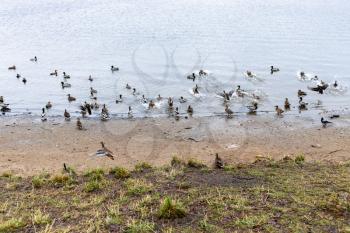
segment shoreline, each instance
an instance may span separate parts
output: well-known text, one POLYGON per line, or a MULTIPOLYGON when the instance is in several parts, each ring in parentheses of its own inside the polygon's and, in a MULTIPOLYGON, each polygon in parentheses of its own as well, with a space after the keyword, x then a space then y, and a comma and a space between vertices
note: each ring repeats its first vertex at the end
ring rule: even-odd
POLYGON ((61 171, 65 162, 79 171, 98 167, 107 168, 118 166, 131 168, 140 162, 146 162, 154 166, 161 166, 169 163, 172 157, 176 156, 184 160, 192 158, 200 161, 208 165, 212 164, 216 152, 227 162, 234 164, 252 162, 258 157, 269 157, 277 160, 287 156, 295 156, 303 154, 308 161, 327 162, 344 162, 350 160, 350 133, 347 116, 336 121, 334 126, 323 129, 319 123, 307 118, 269 117, 264 115, 257 117, 234 118, 230 119, 223 117, 205 117, 182 119, 177 121, 172 118, 157 118, 115 119, 105 122, 92 119, 82 120, 84 126, 87 130, 80 131, 75 128, 75 118, 66 123, 62 118, 54 118, 42 123, 38 117, 26 118, 2 118, 0 129, 0 143, 2 147, 0 154, 0 173, 8 171, 25 176, 31 175, 46 171, 51 173, 61 171), (106 157, 98 157, 94 154, 99 148, 102 140, 115 155, 115 160, 111 160, 106 157))

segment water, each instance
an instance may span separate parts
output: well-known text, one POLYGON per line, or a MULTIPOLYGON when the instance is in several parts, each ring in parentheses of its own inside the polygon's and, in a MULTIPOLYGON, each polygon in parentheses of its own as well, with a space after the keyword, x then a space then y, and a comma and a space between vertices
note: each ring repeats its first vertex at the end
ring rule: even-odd
MULTIPOLYGON (((298 89, 306 90, 311 83, 300 82, 297 78, 297 72, 303 71, 314 74, 327 83, 336 80, 345 88, 350 86, 350 68, 349 64, 350 50, 350 2, 346 0, 323 1, 319 0, 302 1, 298 0, 234 0, 211 0, 205 1, 189 0, 165 1, 127 0, 120 1, 99 0, 55 1, 1 0, 0 8, 0 93, 10 105, 13 114, 40 114, 43 106, 50 100, 54 105, 49 115, 61 115, 65 109, 78 114, 80 102, 89 101, 90 85, 98 90, 98 103, 106 103, 112 113, 122 117, 127 111, 129 105, 133 106, 135 115, 142 116, 156 116, 166 114, 165 101, 159 109, 150 111, 139 102, 140 96, 136 97, 125 89, 126 82, 150 99, 158 95, 178 97, 183 96, 189 100, 187 104, 174 103, 183 113, 189 103, 193 106, 196 115, 210 115, 222 113, 224 109, 222 101, 214 92, 230 91, 239 84, 245 89, 264 93, 264 99, 260 104, 260 110, 273 111, 274 104, 283 105, 284 98, 288 97, 294 107, 299 102, 296 93, 298 89), (62 90, 60 84, 62 77, 51 77, 47 75, 55 69, 68 72, 72 78, 68 81, 73 87, 62 90), (202 68, 211 72, 208 77, 195 82, 186 79, 187 74, 202 68), (262 82, 248 82, 242 73, 247 70, 251 70, 265 80, 262 82), (199 83, 201 95, 195 98, 190 92, 195 83, 199 83), (270 64, 280 68, 281 72, 270 76, 269 69, 270 64), (15 78, 17 72, 29 80, 26 85, 15 78), (120 93, 125 97, 124 103, 116 105, 115 100, 120 93), (108 69, 111 64, 120 67, 120 71, 113 73, 108 69), (68 103, 67 98, 68 92, 76 97, 76 102, 68 103), (15 64, 19 69, 15 72, 8 71, 7 67, 15 64), (35 63, 28 61, 35 55, 39 58, 39 62, 35 63), (91 84, 88 80, 89 74, 95 79, 91 84)), ((315 116, 325 110, 346 110, 349 106, 349 91, 341 94, 328 93, 321 95, 309 91, 309 95, 304 100, 310 103, 309 111, 301 114, 315 116), (318 100, 322 101, 321 107, 314 108, 318 100)), ((231 100, 230 107, 237 112, 247 112, 245 106, 250 101, 231 100)), ((294 108, 289 114, 300 114, 294 108)))

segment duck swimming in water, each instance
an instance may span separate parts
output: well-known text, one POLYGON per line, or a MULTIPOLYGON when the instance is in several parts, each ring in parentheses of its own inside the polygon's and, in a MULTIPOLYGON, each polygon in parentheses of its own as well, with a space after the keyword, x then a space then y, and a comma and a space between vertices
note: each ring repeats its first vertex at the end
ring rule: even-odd
POLYGON ((173 108, 173 101, 171 97, 169 97, 168 100, 168 108, 171 109, 173 108))
POLYGON ((149 104, 149 108, 154 108, 155 106, 155 104, 153 100, 150 100, 149 104))
POLYGON ((8 104, 3 104, 1 107, 0 111, 4 114, 4 113, 12 111, 11 110, 8 106, 8 104))
POLYGON ((336 80, 333 84, 333 88, 334 86, 335 88, 338 87, 338 84, 336 80))
POLYGON ((193 89, 193 93, 195 94, 199 94, 199 89, 198 91, 199 88, 197 84, 196 85, 193 89))
POLYGON ((307 110, 307 107, 308 103, 304 102, 302 97, 300 97, 299 100, 299 110, 307 110))
POLYGON ((69 112, 65 109, 64 114, 65 120, 68 121, 69 121, 71 117, 69 112))
POLYGON ((128 117, 133 117, 133 112, 131 106, 129 106, 128 111, 128 117))
POLYGON ((112 64, 111 69, 112 72, 119 71, 119 68, 118 67, 114 67, 112 64))
POLYGON ((288 99, 289 98, 285 98, 284 106, 285 110, 289 110, 290 108, 290 103, 288 99))
POLYGON ((276 105, 275 108, 276 113, 279 117, 280 116, 285 112, 280 108, 278 108, 280 107, 276 105))
POLYGON ((270 70, 271 74, 276 73, 274 72, 278 72, 281 70, 279 68, 272 66, 270 66, 270 70))
POLYGON ((17 74, 16 77, 18 79, 22 76, 19 74, 17 74))
POLYGON ((55 72, 50 73, 50 76, 58 76, 58 71, 56 70, 53 71, 55 72))
POLYGON ((30 61, 35 62, 39 61, 38 60, 36 56, 35 57, 30 59, 30 61))
POLYGON ((182 103, 186 103, 187 102, 187 98, 186 100, 182 95, 179 99, 179 102, 182 103))
POLYGON ((61 84, 62 88, 70 88, 71 86, 72 85, 66 82, 63 82, 62 80, 61 84))
POLYGON ((126 87, 126 89, 131 89, 132 88, 127 82, 126 87))
POLYGON ((3 96, 0 96, 0 104, 3 104, 4 103, 4 99, 3 96))
POLYGON ((16 70, 16 66, 14 65, 9 67, 8 66, 8 70, 16 70))
POLYGON ((45 107, 47 108, 45 109, 51 109, 52 108, 52 104, 49 100, 48 102, 45 107))
POLYGON ((26 78, 23 78, 22 81, 25 85, 27 82, 26 78))
POLYGON ((90 88, 90 93, 95 94, 97 93, 97 90, 91 87, 90 88))
POLYGON ((68 101, 71 102, 76 101, 76 98, 70 95, 70 94, 66 95, 68 96, 68 101))
POLYGON ((63 72, 63 78, 66 79, 70 79, 70 75, 66 74, 66 72, 63 72))
POLYGON ((254 101, 253 103, 252 101, 252 105, 248 106, 247 107, 250 113, 255 113, 257 111, 258 107, 258 103, 254 101))
POLYGON ((93 79, 91 75, 90 74, 88 79, 91 83, 93 80, 93 79))
POLYGON ((297 95, 298 93, 298 97, 305 96, 307 95, 307 93, 303 91, 302 92, 299 88, 297 95))
POLYGON ((120 94, 118 99, 116 99, 116 104, 121 103, 123 102, 123 98, 121 94, 120 94))

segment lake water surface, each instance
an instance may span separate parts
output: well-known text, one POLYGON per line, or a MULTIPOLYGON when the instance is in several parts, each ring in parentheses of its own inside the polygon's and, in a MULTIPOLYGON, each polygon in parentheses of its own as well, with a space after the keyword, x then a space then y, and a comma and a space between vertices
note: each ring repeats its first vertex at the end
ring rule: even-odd
MULTIPOLYGON (((350 105, 348 88, 350 84, 350 2, 346 0, 325 1, 321 0, 205 0, 179 0, 173 1, 147 0, 69 0, 59 1, 37 0, 1 0, 0 5, 0 93, 10 105, 13 114, 40 114, 43 106, 50 100, 54 106, 49 115, 61 115, 65 109, 78 114, 80 102, 90 101, 90 87, 97 89, 98 103, 106 103, 113 115, 124 116, 129 105, 133 106, 135 115, 144 116, 156 116, 166 114, 166 102, 160 102, 157 109, 150 111, 140 103, 141 94, 154 99, 158 95, 177 98, 183 96, 189 100, 187 104, 174 103, 184 113, 189 103, 193 106, 196 115, 214 115, 224 112, 223 101, 216 93, 233 90, 238 85, 263 97, 259 104, 260 110, 273 111, 273 105, 282 105, 286 96, 294 107, 298 105, 297 89, 301 89, 310 92, 304 99, 309 105, 309 110, 301 114, 316 116, 325 110, 346 111, 350 105), (302 82, 296 77, 299 71, 304 71, 311 76, 316 75, 328 84, 337 80, 341 87, 341 91, 328 91, 322 95, 307 90, 307 86, 315 85, 311 82, 302 82), (64 78, 48 76, 55 69, 69 73, 72 87, 63 90, 59 84, 64 78), (186 79, 187 74, 200 69, 208 70, 210 75, 195 82, 186 79), (262 80, 250 82, 242 73, 250 69, 262 80), (125 88, 126 82, 136 88, 140 95, 135 97, 125 88), (279 67, 282 71, 271 76, 269 71, 270 64, 279 67), (197 82, 201 94, 193 97, 191 90, 197 82), (29 81, 25 85, 15 77, 18 72, 29 81), (76 102, 68 103, 67 98, 68 92, 76 97, 76 102), (124 97, 123 104, 116 104, 115 99, 121 93, 124 97), (111 64, 120 67, 120 71, 112 73, 109 68, 111 64), (17 71, 7 71, 8 66, 17 65, 17 71), (36 63, 28 61, 35 56, 40 60, 36 63), (88 80, 89 74, 95 79, 91 84, 88 80)), ((250 101, 233 98, 229 104, 234 111, 244 113, 250 101)), ((299 114, 296 108, 287 114, 299 114)))

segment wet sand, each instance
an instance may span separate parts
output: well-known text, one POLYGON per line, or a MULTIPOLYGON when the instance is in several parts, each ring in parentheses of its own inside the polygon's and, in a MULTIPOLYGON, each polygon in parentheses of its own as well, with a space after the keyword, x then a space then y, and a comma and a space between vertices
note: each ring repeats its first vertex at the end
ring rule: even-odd
POLYGON ((299 117, 293 117, 293 119, 265 116, 253 117, 255 116, 242 119, 221 117, 209 117, 182 119, 177 121, 172 118, 116 119, 105 122, 90 119, 82 121, 86 130, 80 131, 76 129, 75 118, 66 123, 62 118, 51 119, 46 122, 42 122, 37 118, 20 118, 5 117, 1 118, 0 135, 0 172, 9 171, 25 176, 36 174, 43 171, 56 172, 61 171, 64 162, 74 167, 80 172, 88 168, 121 166, 131 168, 136 164, 144 161, 156 166, 168 164, 172 157, 176 156, 185 159, 194 158, 211 166, 215 153, 219 153, 222 158, 229 163, 253 162, 259 156, 269 157, 279 159, 285 156, 295 156, 303 153, 308 161, 319 161, 344 162, 350 160, 350 122, 348 117, 337 119, 334 125, 323 129, 321 124, 310 119, 299 117), (107 147, 115 153, 115 161, 105 157, 95 157, 96 150, 100 148, 100 141, 104 141, 107 147))

